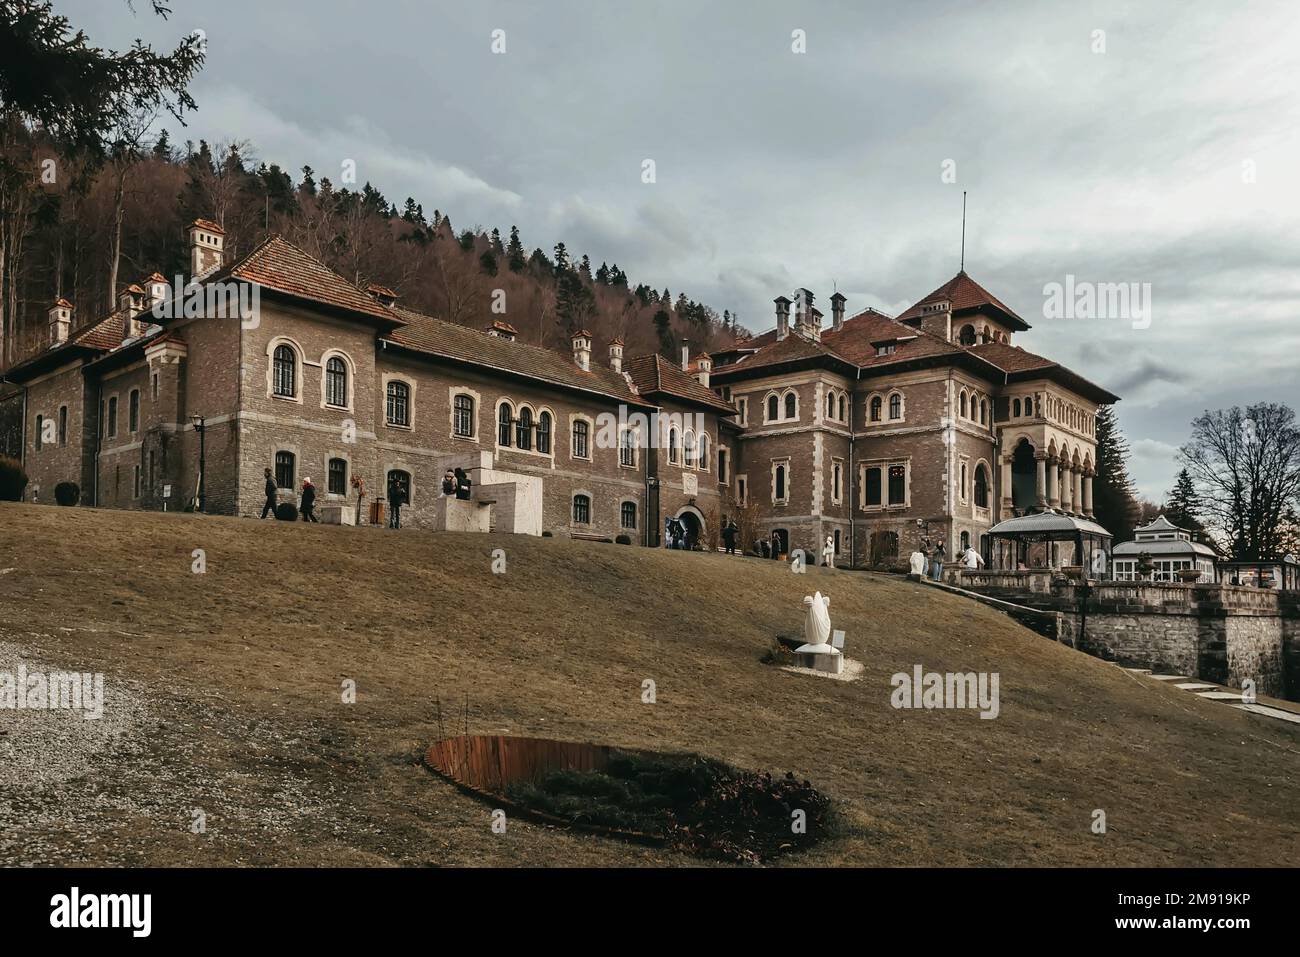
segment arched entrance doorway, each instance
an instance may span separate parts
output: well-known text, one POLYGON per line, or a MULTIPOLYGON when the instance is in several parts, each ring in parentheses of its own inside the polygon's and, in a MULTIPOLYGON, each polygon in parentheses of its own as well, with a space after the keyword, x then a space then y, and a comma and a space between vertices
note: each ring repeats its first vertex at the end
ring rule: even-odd
POLYGON ((675 517, 682 525, 685 533, 686 548, 692 550, 698 545, 702 546, 706 529, 703 516, 694 506, 686 506, 679 510, 675 517))
POLYGON ((1027 439, 1022 438, 1014 450, 1012 462, 1012 499, 1013 509, 1021 515, 1037 507, 1037 466, 1034 456, 1034 449, 1027 439))

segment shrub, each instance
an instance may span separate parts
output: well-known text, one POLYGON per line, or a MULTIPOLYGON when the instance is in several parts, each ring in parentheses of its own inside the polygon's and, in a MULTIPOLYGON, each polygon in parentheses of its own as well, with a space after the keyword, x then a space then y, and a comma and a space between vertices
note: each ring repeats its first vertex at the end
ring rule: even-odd
POLYGON ((632 545, 631 537, 625 534, 620 534, 615 539, 616 543, 623 545, 632 545))
POLYGON ((57 483, 54 493, 57 504, 61 506, 76 506, 79 502, 81 491, 77 483, 68 481, 57 483))
POLYGON ((22 467, 21 463, 14 459, 0 456, 0 501, 21 501, 28 482, 28 478, 22 467))
POLYGON ((298 520, 298 512, 296 507, 293 503, 287 502, 282 502, 277 505, 274 513, 277 520, 292 522, 298 520))

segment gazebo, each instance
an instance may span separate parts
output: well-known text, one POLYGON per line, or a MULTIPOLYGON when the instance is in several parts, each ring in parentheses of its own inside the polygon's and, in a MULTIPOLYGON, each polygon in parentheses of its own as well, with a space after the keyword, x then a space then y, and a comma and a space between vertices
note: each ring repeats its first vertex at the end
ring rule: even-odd
POLYGON ((1107 578, 1110 567, 1111 534, 1096 522, 1051 511, 1043 511, 1020 516, 1000 522, 989 530, 989 567, 1016 571, 1020 567, 1059 568, 1066 566, 1082 566, 1091 578, 1107 578))
POLYGON ((1215 582, 1216 554, 1212 548, 1193 540, 1189 531, 1174 525, 1162 514, 1149 524, 1136 528, 1133 539, 1113 547, 1114 575, 1117 580, 1136 581, 1142 579, 1141 556, 1146 553, 1151 561, 1150 579, 1156 582, 1175 582, 1186 572, 1198 572, 1196 580, 1203 582, 1215 582))

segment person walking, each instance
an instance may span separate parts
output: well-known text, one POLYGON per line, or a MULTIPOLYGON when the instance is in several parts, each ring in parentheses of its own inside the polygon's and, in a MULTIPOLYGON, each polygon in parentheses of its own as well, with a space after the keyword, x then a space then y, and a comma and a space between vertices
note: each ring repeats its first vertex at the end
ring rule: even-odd
POLYGON ((941 541, 934 550, 931 557, 932 563, 932 574, 933 580, 938 582, 942 580, 942 569, 944 561, 946 557, 946 552, 944 544, 941 541))
POLYGON ((455 495, 458 500, 469 500, 471 496, 472 483, 466 472, 462 468, 458 467, 454 470, 455 482, 456 482, 455 495))
POLYGON ((983 557, 975 550, 973 546, 968 546, 962 557, 962 561, 967 570, 976 570, 985 564, 983 557))
POLYGON ((730 519, 721 531, 725 546, 725 554, 735 555, 735 546, 737 534, 737 527, 730 519))
POLYGON ((316 490, 309 477, 304 477, 300 509, 302 521, 320 522, 314 513, 314 506, 316 495, 316 490))
POLYGON ((387 491, 387 500, 389 508, 389 520, 388 527, 392 529, 400 529, 400 510, 407 497, 406 490, 404 484, 398 476, 394 475, 389 480, 387 491))
POLYGON ((269 513, 274 519, 277 504, 276 497, 278 487, 271 468, 264 468, 265 484, 265 502, 261 515, 261 519, 267 518, 269 513))

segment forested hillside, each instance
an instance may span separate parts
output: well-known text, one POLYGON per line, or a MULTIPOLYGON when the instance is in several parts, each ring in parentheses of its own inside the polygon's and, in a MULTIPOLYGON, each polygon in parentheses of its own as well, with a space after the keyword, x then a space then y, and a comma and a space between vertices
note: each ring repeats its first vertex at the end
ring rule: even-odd
POLYGON ((525 341, 567 349, 569 332, 586 327, 600 343, 618 334, 626 340, 629 355, 657 351, 674 356, 683 338, 689 339, 692 353, 729 343, 737 332, 729 312, 718 312, 664 286, 635 283, 617 263, 596 262, 559 242, 549 251, 526 247, 517 229, 453 224, 448 213, 408 198, 399 207, 371 183, 348 188, 304 166, 295 177, 275 163, 252 162, 249 143, 171 145, 165 135, 98 161, 82 160, 16 121, 4 132, 4 167, 31 175, 9 177, 4 196, 7 241, 3 246, 7 347, 1 368, 41 347, 46 339, 46 310, 62 295, 76 305, 75 327, 108 313, 120 288, 157 270, 170 279, 187 268, 186 225, 198 217, 213 220, 225 228, 227 259, 245 254, 269 234, 280 233, 361 286, 377 283, 397 291, 405 306, 462 324, 484 326, 498 317, 514 325, 525 341), (504 291, 505 314, 491 313, 495 289, 504 291))

